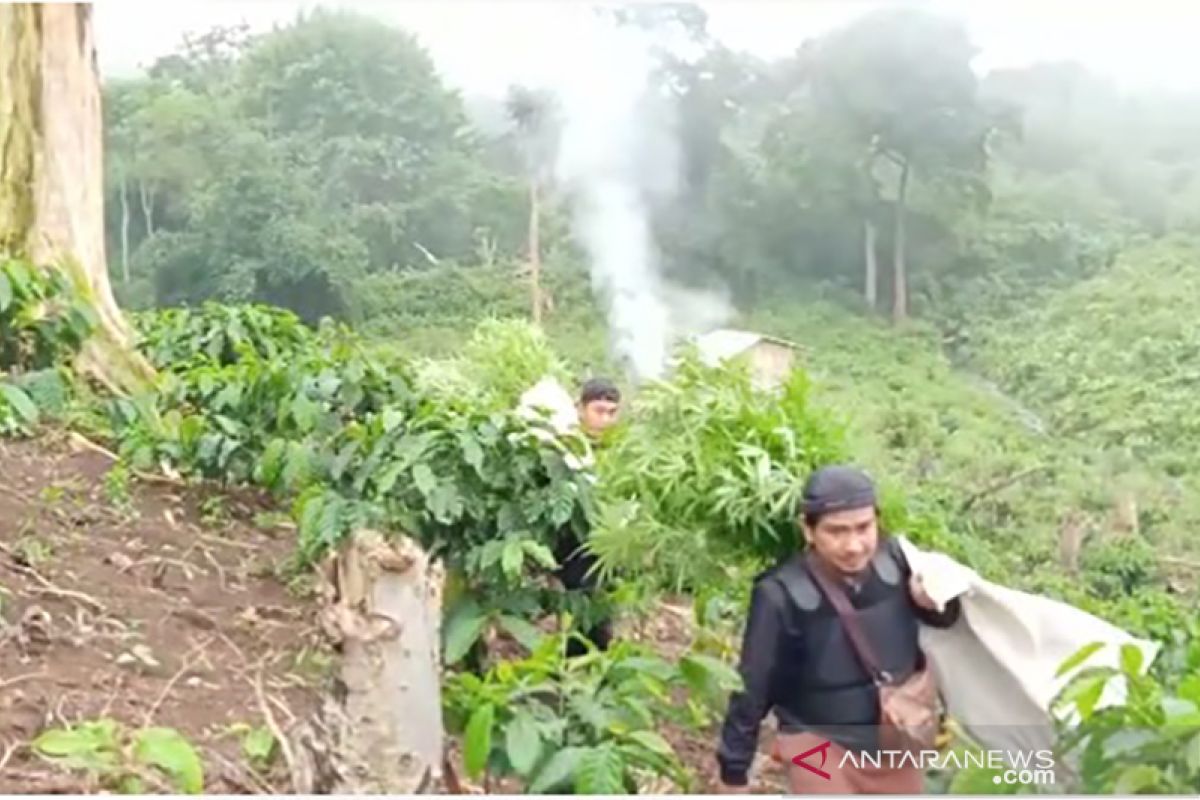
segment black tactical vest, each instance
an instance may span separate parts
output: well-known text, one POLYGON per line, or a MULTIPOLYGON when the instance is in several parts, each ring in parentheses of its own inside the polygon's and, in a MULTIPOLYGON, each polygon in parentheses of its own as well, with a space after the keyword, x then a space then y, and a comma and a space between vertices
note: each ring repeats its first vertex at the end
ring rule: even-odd
MULTIPOLYGON (((874 729, 879 723, 878 692, 873 679, 859 659, 835 611, 809 573, 801 553, 776 569, 768 579, 779 582, 792 604, 789 627, 793 633, 776 668, 773 690, 775 710, 784 731, 817 730, 848 747, 874 747, 874 729)), ((846 588, 864 633, 873 646, 876 656, 895 680, 902 680, 920 666, 921 655, 918 644, 918 622, 909 596, 899 549, 891 540, 883 540, 859 591, 846 588)))

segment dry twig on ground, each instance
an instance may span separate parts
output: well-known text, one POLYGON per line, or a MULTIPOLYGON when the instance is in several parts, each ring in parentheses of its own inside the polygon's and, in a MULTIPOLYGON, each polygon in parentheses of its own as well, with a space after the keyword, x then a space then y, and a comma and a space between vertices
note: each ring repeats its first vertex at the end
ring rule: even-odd
POLYGON ((8 679, 0 680, 0 690, 6 689, 18 683, 40 677, 42 677, 45 673, 41 671, 38 672, 25 674, 8 679))
POLYGON ((6 746, 3 755, 0 755, 0 773, 2 773, 13 755, 24 746, 22 742, 16 741, 6 746))
POLYGON ((297 765, 289 740, 277 723, 266 699, 263 687, 263 674, 261 665, 253 683, 258 703, 266 725, 278 743, 288 769, 294 792, 299 790, 296 785, 297 765))
POLYGON ((180 678, 190 669, 211 641, 213 637, 210 637, 198 645, 194 646, 183 658, 181 666, 166 684, 153 704, 143 716, 143 724, 149 726, 155 714, 180 678))

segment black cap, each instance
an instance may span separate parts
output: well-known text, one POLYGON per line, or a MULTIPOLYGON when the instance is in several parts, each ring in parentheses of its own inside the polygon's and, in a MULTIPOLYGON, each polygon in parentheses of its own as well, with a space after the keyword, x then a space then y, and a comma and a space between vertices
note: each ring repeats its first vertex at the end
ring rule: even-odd
POLYGON ((810 475, 805 486, 802 499, 803 512, 807 515, 814 514, 819 515, 828 513, 875 506, 876 498, 874 483, 866 473, 856 468, 842 465, 835 465, 819 469, 810 475))

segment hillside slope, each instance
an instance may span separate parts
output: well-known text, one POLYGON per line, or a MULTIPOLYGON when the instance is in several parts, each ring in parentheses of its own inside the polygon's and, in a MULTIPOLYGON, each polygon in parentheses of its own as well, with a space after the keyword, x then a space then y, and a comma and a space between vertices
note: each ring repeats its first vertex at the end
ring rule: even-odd
POLYGON ((885 324, 857 316, 829 304, 811 303, 753 315, 745 324, 787 338, 804 348, 803 363, 814 379, 817 398, 842 416, 858 459, 882 478, 943 507, 961 525, 996 543, 1011 539, 1015 547, 996 548, 1008 559, 1002 570, 1019 574, 1029 560, 1042 563, 1053 557, 1064 493, 1069 493, 1077 465, 1040 431, 1036 419, 980 381, 955 370, 939 350, 935 335, 916 326, 899 332, 885 324))
POLYGON ((981 328, 972 364, 1042 415, 1052 436, 1088 452, 1121 496, 1128 521, 1157 544, 1173 551, 1197 551, 1191 535, 1200 519, 1200 483, 1195 476, 1196 453, 1200 448, 1200 295, 1200 251, 1185 242, 1166 242, 1126 252, 1110 271, 1054 295, 1048 302, 1010 320, 998 321, 981 328))
MULTIPOLYGON (((206 498, 195 489, 127 484, 105 455, 43 438, 35 442, 0 441, 0 574, 0 793, 92 793, 137 778, 145 790, 175 793, 201 786, 208 792, 256 793, 288 790, 288 773, 268 728, 275 723, 285 729, 308 718, 317 698, 317 684, 331 662, 317 634, 314 604, 281 577, 294 546, 294 534, 269 532, 252 524, 236 499, 219 495, 206 498), (200 762, 174 778, 116 749, 145 726, 175 730, 195 749, 200 762), (34 753, 41 735, 45 754, 68 754, 92 766, 87 770, 51 764, 34 753), (119 724, 106 734, 104 719, 119 724)), ((159 742, 159 763, 188 764, 176 743, 159 742)))
MULTIPOLYGON (((971 547, 974 566, 1006 584, 1058 596, 1125 626, 1148 633, 1169 627, 1170 613, 1158 614, 1174 602, 1158 592, 1194 592, 1193 543, 1162 531, 1182 531, 1200 510, 1194 495, 1181 491, 1162 502, 1170 487, 1152 477, 1124 470, 1112 453, 1055 432, 1032 397, 1007 392, 999 382, 954 365, 943 352, 936 332, 915 324, 899 330, 831 304, 807 302, 755 314, 738 324, 789 338, 805 350, 801 360, 814 379, 816 399, 840 413, 857 458, 886 482, 897 486, 920 507, 941 517, 955 534, 980 545, 971 547), (1126 517, 1131 495, 1142 512, 1141 536, 1132 536, 1126 517)), ((1103 380, 1102 364, 1092 365, 1103 380)))

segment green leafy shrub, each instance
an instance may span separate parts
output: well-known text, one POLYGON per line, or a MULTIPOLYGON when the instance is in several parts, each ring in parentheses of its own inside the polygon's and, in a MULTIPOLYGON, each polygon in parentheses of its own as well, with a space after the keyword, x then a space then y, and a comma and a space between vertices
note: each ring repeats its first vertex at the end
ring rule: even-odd
POLYGON ((142 470, 155 463, 167 463, 184 472, 234 483, 256 480, 269 488, 279 488, 278 481, 300 483, 305 461, 315 457, 316 447, 351 420, 390 404, 395 406, 411 399, 410 379, 403 366, 368 358, 354 339, 342 334, 291 352, 287 358, 266 358, 253 349, 243 349, 235 362, 223 365, 206 357, 184 359, 162 373, 156 400, 162 425, 154 424, 129 400, 114 404, 114 419, 122 440, 121 454, 142 470), (286 454, 288 471, 275 468, 286 454))
POLYGON ((0 257, 0 370, 11 372, 47 369, 74 355, 94 329, 96 321, 90 306, 81 297, 64 273, 58 270, 39 269, 25 261, 0 257))
POLYGON ((0 435, 9 436, 29 433, 37 423, 40 416, 36 405, 26 392, 18 386, 6 382, 0 381, 0 435))
MULTIPOLYGON (((585 474, 570 468, 560 452, 536 437, 530 424, 513 413, 469 414, 451 411, 437 404, 422 404, 409 414, 393 406, 350 423, 330 439, 321 456, 320 473, 340 494, 384 504, 399 524, 425 538, 425 545, 442 551, 451 559, 467 558, 472 547, 499 542, 510 536, 531 536, 542 543, 557 530, 584 517, 590 484, 585 474)), ((489 565, 510 564, 513 557, 490 553, 479 555, 489 565)), ((586 448, 581 438, 575 440, 577 448, 586 448)), ((263 469, 269 469, 272 463, 268 458, 263 469)))
MULTIPOLYGON (((1131 645, 1123 648, 1120 669, 1094 667, 1081 670, 1054 701, 1057 709, 1078 713, 1080 725, 1061 730, 1059 746, 1076 767, 1074 791, 1085 794, 1194 794, 1200 785, 1200 635, 1194 620, 1183 668, 1165 677, 1142 673, 1142 653, 1131 645), (1127 695, 1120 705, 1097 708, 1105 687, 1112 681, 1123 681, 1127 695)), ((1063 665, 1067 669, 1091 648, 1086 648, 1063 665)))
POLYGON ((311 350, 317 345, 317 334, 290 311, 264 305, 225 305, 209 302, 197 309, 185 308, 170 308, 137 314, 134 319, 139 339, 138 345, 156 367, 163 368, 181 364, 203 356, 220 366, 230 365, 238 361, 242 353, 249 352, 267 361, 311 350))
POLYGON ((37 269, 24 260, 0 258, 0 435, 30 434, 44 414, 61 412, 70 400, 70 385, 62 369, 65 362, 74 357, 95 327, 94 314, 61 271, 37 269))
POLYGON ((725 573, 723 565, 746 560, 776 561, 797 547, 795 513, 802 482, 815 467, 846 458, 841 428, 810 402, 810 384, 806 373, 796 369, 778 394, 755 391, 745 367, 735 364, 713 367, 702 364, 694 353, 685 353, 670 380, 647 386, 636 398, 636 413, 626 429, 619 434, 600 460, 600 500, 592 546, 607 571, 619 568, 653 571, 675 586, 699 586, 725 573))
POLYGON ((497 405, 507 408, 514 407, 523 392, 543 377, 550 376, 564 383, 569 381, 566 365, 555 355, 543 333, 530 323, 518 320, 489 319, 479 324, 464 348, 463 358, 468 366, 467 371, 470 378, 484 388, 497 405))
POLYGON ((665 776, 684 789, 690 786, 690 775, 660 731, 668 721, 694 728, 711 722, 712 715, 728 692, 740 687, 740 677, 724 663, 700 654, 686 654, 675 664, 632 642, 618 642, 605 653, 595 651, 578 658, 565 659, 565 638, 547 635, 527 658, 500 663, 481 676, 465 672, 450 677, 443 691, 448 730, 463 735, 465 764, 469 775, 477 777, 484 772, 520 777, 531 794, 568 791, 583 794, 636 794, 640 777, 665 776), (679 691, 689 692, 686 703, 676 701, 679 691))
POLYGON ((482 321, 463 345, 461 354, 453 358, 421 361, 416 368, 417 384, 424 394, 434 400, 464 409, 491 411, 515 408, 521 394, 547 375, 569 385, 569 374, 565 363, 555 354, 546 337, 538 328, 523 320, 493 318, 482 321))
POLYGON ((1092 544, 1084 549, 1081 558, 1081 568, 1092 592, 1103 598, 1111 598, 1121 595, 1138 594, 1161 582, 1161 576, 1154 547, 1140 536, 1124 536, 1092 544))
POLYGON ((155 402, 154 426, 132 400, 114 403, 113 414, 122 454, 137 469, 165 463, 183 473, 233 483, 254 483, 292 500, 299 531, 299 560, 315 560, 355 528, 367 525, 409 533, 464 577, 471 598, 523 620, 555 605, 536 577, 555 567, 553 549, 564 529, 584 530, 592 491, 590 477, 581 468, 589 449, 582 435, 551 438, 539 434, 540 423, 522 418, 512 407, 526 377, 560 369, 544 340, 523 323, 493 323, 480 327, 466 361, 489 403, 470 404, 415 392, 411 365, 380 352, 369 352, 351 332, 323 330, 318 337, 294 339, 286 358, 263 355, 277 351, 241 334, 237 341, 227 328, 243 316, 213 308, 174 331, 179 318, 164 327, 160 344, 177 359, 164 368, 155 402))

